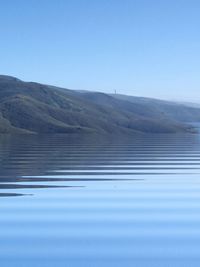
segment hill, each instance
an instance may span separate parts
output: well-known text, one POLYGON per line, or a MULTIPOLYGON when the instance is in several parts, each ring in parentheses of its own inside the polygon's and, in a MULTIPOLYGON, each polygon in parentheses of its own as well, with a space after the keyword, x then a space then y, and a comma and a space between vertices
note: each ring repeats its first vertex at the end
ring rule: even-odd
POLYGON ((24 82, 14 77, 8 76, 0 75, 0 133, 96 133, 105 134, 109 133, 113 134, 124 133, 171 133, 187 131, 191 131, 191 127, 187 122, 200 121, 200 108, 194 108, 159 100, 141 98, 119 95, 110 95, 102 93, 85 91, 78 91, 60 88, 53 86, 41 84, 33 82, 24 82))

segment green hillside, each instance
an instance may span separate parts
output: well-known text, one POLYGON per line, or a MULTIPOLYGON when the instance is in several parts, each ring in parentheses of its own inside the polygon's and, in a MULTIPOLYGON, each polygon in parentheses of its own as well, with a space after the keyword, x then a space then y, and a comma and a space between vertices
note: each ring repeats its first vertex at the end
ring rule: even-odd
POLYGON ((126 96, 113 96, 101 93, 70 90, 32 82, 25 82, 13 77, 0 75, 0 133, 90 133, 111 134, 126 133, 130 134, 135 133, 172 133, 186 131, 191 131, 191 127, 185 123, 200 120, 200 109, 185 106, 163 101, 157 101, 152 99, 148 99, 139 102, 139 98, 133 98, 126 96))

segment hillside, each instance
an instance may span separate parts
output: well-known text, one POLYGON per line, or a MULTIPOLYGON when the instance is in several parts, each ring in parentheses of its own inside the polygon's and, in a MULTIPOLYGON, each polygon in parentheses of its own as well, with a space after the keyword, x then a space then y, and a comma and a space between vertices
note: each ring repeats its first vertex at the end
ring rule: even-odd
POLYGON ((167 119, 174 120, 187 123, 190 122, 196 122, 200 120, 199 116, 200 106, 197 104, 194 106, 183 103, 174 102, 155 99, 142 97, 138 97, 123 95, 117 94, 115 95, 111 95, 115 98, 120 100, 124 100, 130 102, 139 108, 145 116, 148 116, 152 118, 159 119, 161 116, 166 118, 167 119))
POLYGON ((110 133, 114 134, 123 133, 172 133, 186 131, 190 131, 191 127, 186 124, 187 122, 200 121, 200 109, 176 104, 170 102, 151 99, 143 99, 126 96, 114 95, 115 96, 96 92, 77 91, 31 82, 24 82, 14 77, 0 75, 0 133, 96 133, 105 134, 110 133))

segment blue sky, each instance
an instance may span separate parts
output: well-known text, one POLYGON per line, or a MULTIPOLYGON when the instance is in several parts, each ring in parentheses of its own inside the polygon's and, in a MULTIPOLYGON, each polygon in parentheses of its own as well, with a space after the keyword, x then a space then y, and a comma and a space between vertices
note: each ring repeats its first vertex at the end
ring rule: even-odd
POLYGON ((35 81, 52 84, 74 89, 80 89, 97 90, 112 93, 115 89, 120 93, 170 99, 176 99, 200 102, 200 36, 199 32, 200 26, 200 0, 194 0, 27 0, 0 0, 0 59, 0 73, 15 76, 28 81, 35 81))

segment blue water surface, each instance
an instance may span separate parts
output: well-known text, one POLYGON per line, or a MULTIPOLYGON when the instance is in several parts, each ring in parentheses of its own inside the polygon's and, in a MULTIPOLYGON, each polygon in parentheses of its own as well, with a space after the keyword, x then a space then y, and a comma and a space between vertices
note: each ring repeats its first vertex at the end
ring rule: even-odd
POLYGON ((40 267, 110 266, 143 266, 173 266, 200 266, 200 138, 198 134, 182 135, 147 135, 125 138, 53 135, 47 136, 0 136, 0 267, 31 266, 40 267))

